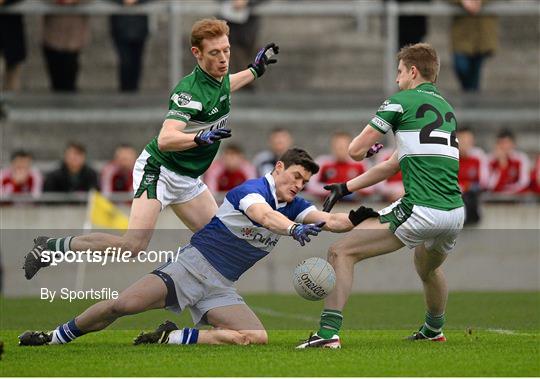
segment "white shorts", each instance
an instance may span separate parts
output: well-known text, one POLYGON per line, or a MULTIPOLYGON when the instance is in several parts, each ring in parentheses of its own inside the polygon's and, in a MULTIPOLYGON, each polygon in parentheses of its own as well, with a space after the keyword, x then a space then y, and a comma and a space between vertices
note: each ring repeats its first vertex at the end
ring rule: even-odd
POLYGON ((144 150, 137 159, 133 171, 133 181, 134 197, 139 198, 142 194, 146 192, 148 198, 160 200, 162 210, 170 204, 183 203, 191 200, 199 195, 208 188, 199 178, 193 178, 175 173, 163 166, 145 150, 144 150))
POLYGON ((446 211, 423 206, 413 205, 412 210, 402 204, 400 199, 389 206, 379 211, 380 219, 381 223, 390 223, 390 229, 398 239, 411 249, 425 243, 426 250, 446 254, 450 253, 453 249, 456 243, 457 237, 463 227, 464 217, 464 207, 461 207, 446 211))
POLYGON ((213 267, 195 247, 188 245, 179 250, 176 261, 169 262, 153 271, 152 273, 162 278, 168 289, 166 308, 174 312, 181 313, 186 307, 190 311, 194 324, 198 327, 208 324, 205 314, 212 309, 219 307, 241 304, 245 304, 243 298, 238 294, 233 282, 227 279, 213 267))

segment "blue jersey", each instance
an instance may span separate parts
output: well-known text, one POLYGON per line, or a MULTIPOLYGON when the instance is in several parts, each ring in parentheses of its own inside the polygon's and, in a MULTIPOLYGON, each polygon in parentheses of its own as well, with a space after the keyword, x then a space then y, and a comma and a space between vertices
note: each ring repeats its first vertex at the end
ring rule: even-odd
POLYGON ((292 221, 302 223, 305 216, 316 208, 309 202, 299 197, 295 197, 291 203, 278 203, 276 195, 274 179, 270 173, 261 178, 247 181, 228 192, 216 215, 204 228, 194 234, 191 240, 191 244, 198 249, 211 265, 229 280, 236 281, 242 274, 270 252, 277 243, 281 235, 275 233, 250 219, 245 212, 252 204, 265 203, 292 221))

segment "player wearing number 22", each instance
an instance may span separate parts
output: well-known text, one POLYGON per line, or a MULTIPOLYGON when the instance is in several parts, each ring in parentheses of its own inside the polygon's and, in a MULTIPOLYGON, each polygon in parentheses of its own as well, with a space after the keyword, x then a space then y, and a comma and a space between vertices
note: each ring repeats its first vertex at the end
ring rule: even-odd
POLYGON ((452 106, 442 97, 435 85, 439 70, 439 60, 436 52, 430 45, 421 43, 404 47, 398 54, 398 71, 396 81, 400 90, 384 102, 367 126, 350 144, 349 153, 353 159, 360 160, 373 154, 372 145, 390 131, 394 133, 397 149, 389 159, 376 165, 361 175, 345 183, 336 184, 325 187, 331 191, 325 203, 324 211, 329 211, 335 202, 350 193, 387 179, 401 170, 405 192, 403 197, 388 207, 378 212, 371 211, 359 226, 342 239, 330 247, 327 258, 336 271, 336 285, 334 290, 326 299, 318 331, 297 348, 316 347, 337 348, 341 346, 339 334, 343 319, 342 311, 351 291, 355 263, 364 259, 396 251, 404 246, 415 250, 414 261, 417 272, 423 284, 427 309, 424 323, 419 330, 407 338, 411 340, 446 341, 442 331, 447 298, 447 285, 441 266, 455 245, 457 236, 463 226, 464 210, 458 181, 459 155, 456 134, 457 123, 452 106))

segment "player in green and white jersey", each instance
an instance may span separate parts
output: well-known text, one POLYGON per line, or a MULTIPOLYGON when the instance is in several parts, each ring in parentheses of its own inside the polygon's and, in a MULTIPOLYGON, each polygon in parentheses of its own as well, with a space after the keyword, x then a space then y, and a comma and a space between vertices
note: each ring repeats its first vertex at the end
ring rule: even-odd
POLYGON ((59 238, 38 237, 34 241, 34 247, 25 257, 24 269, 26 278, 31 279, 41 267, 49 265, 41 260, 41 253, 45 250, 64 252, 69 251, 105 251, 107 247, 116 247, 137 254, 148 246, 160 211, 169 205, 188 228, 196 232, 209 222, 217 210, 216 201, 200 177, 207 169, 218 151, 220 140, 231 136, 231 130, 226 127, 230 111, 231 94, 264 74, 267 65, 277 62, 271 57, 278 53, 278 46, 272 43, 261 49, 247 69, 234 74, 229 74, 230 43, 228 38, 229 28, 225 21, 214 19, 201 19, 193 25, 191 36, 191 51, 198 63, 192 73, 183 78, 172 91, 169 103, 169 109, 159 135, 148 144, 136 162, 133 173, 134 195, 127 232, 122 237, 99 232, 80 236, 59 238))
POLYGON ((336 272, 336 287, 325 301, 325 308, 322 312, 319 331, 297 347, 340 347, 339 331, 343 320, 342 311, 351 291, 355 264, 364 259, 396 251, 404 246, 415 249, 414 261, 417 273, 422 280, 427 308, 424 325, 408 339, 417 340, 446 341, 442 330, 447 298, 447 285, 441 266, 455 244, 457 236, 463 226, 464 210, 457 178, 459 165, 458 143, 456 137, 456 119, 453 108, 440 94, 435 85, 439 70, 439 62, 436 51, 428 44, 421 43, 405 47, 398 54, 398 72, 396 80, 401 91, 386 100, 366 127, 350 144, 349 153, 354 160, 361 160, 377 152, 383 146, 376 143, 388 132, 394 132, 397 149, 389 160, 376 165, 363 174, 347 182, 325 186, 331 193, 325 203, 324 210, 329 211, 336 201, 346 195, 384 180, 401 170, 406 193, 399 201, 378 212, 365 207, 359 227, 329 248, 328 257, 336 272))

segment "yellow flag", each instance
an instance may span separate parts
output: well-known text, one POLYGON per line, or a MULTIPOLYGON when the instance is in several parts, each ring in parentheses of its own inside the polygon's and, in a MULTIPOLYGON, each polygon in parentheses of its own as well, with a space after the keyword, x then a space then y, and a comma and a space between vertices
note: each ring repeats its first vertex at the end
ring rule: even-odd
POLYGON ((89 217, 91 224, 97 227, 126 230, 128 226, 128 217, 124 214, 111 202, 97 191, 92 191, 90 196, 89 213, 89 217))

